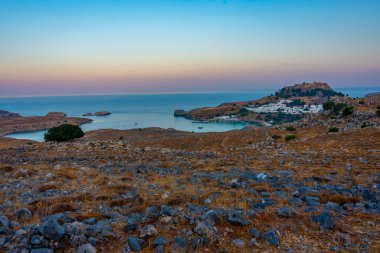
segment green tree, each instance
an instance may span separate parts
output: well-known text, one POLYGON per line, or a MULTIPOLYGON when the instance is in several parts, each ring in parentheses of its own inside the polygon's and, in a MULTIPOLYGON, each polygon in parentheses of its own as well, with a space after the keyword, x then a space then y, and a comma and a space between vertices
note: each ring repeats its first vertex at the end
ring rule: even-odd
POLYGON ((83 137, 84 133, 80 127, 78 126, 73 125, 69 124, 62 124, 62 125, 49 129, 47 133, 44 136, 45 141, 52 141, 61 142, 74 140, 74 139, 83 137))

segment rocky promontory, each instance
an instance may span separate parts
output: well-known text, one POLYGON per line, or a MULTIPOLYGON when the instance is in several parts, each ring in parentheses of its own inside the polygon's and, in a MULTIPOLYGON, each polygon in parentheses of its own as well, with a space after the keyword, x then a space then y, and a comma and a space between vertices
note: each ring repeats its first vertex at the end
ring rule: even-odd
POLYGON ((57 126, 61 124, 67 124, 80 125, 92 122, 92 119, 73 117, 67 117, 65 113, 61 112, 50 112, 45 116, 35 116, 21 117, 19 114, 6 112, 8 113, 2 113, 2 115, 9 115, 7 116, 0 116, 0 136, 10 135, 9 134, 21 132, 42 130, 49 129, 53 127, 57 126))
POLYGON ((344 102, 351 100, 339 92, 334 91, 327 83, 316 82, 308 83, 297 84, 290 86, 286 86, 274 94, 256 100, 224 103, 215 107, 208 107, 195 109, 188 111, 180 110, 176 110, 174 114, 176 116, 184 117, 191 120, 208 121, 216 121, 235 120, 266 125, 278 124, 292 122, 301 119, 306 115, 312 113, 318 113, 322 112, 322 104, 330 100, 344 102))

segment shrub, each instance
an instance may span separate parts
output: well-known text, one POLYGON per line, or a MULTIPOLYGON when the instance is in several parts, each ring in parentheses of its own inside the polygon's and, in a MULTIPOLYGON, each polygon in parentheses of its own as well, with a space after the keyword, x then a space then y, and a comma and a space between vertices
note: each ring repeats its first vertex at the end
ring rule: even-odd
POLYGON ((342 112, 342 115, 345 116, 351 115, 353 112, 354 107, 352 106, 348 106, 344 108, 342 112))
POLYGON ((335 103, 332 109, 333 112, 337 115, 345 108, 348 106, 344 103, 337 103, 336 105, 335 103))
POLYGON ((364 105, 366 103, 362 100, 358 102, 360 105, 364 105))
POLYGON ((376 113, 376 114, 380 116, 380 105, 377 105, 376 110, 377 108, 376 113))
POLYGON ((74 139, 83 137, 84 133, 80 127, 78 126, 73 125, 69 124, 62 124, 62 125, 55 127, 51 128, 44 136, 45 141, 54 141, 61 142, 74 140, 74 139))
POLYGON ((271 136, 273 137, 272 138, 276 141, 281 138, 281 136, 276 134, 271 136))
POLYGON ((247 108, 244 107, 240 109, 239 114, 241 117, 244 117, 248 115, 249 111, 247 108))
POLYGON ((296 131, 296 128, 292 126, 289 126, 285 128, 287 129, 285 130, 290 131, 296 131))
POLYGON ((328 131, 329 132, 334 132, 332 133, 339 132, 339 129, 336 127, 330 127, 328 131))
POLYGON ((329 111, 330 110, 334 107, 335 103, 332 101, 328 101, 323 104, 323 108, 325 111, 329 111))
POLYGON ((291 135, 286 135, 285 138, 286 141, 288 141, 296 139, 296 135, 290 134, 291 135))

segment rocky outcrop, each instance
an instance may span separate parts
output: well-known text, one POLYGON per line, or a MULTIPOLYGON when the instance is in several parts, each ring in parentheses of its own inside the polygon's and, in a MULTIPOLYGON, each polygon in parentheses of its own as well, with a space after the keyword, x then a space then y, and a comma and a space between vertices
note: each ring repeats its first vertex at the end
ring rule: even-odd
POLYGON ((92 122, 92 119, 85 118, 71 117, 67 117, 65 113, 57 112, 52 112, 44 116, 37 116, 23 117, 19 116, 7 117, 2 117, 0 121, 0 136, 4 136, 9 134, 21 132, 34 131, 49 129, 57 126, 63 124, 81 125, 92 122))
POLYGON ((17 113, 14 113, 3 110, 0 110, 0 119, 4 118, 19 117, 21 116, 17 113))
POLYGON ((67 115, 63 112, 50 112, 45 116, 48 117, 66 117, 67 115))
POLYGON ((178 109, 179 110, 175 110, 174 112, 174 116, 177 117, 185 117, 189 114, 188 113, 187 111, 178 109))
POLYGON ((92 112, 82 114, 82 116, 87 116, 85 117, 90 116, 105 116, 110 115, 113 113, 106 111, 98 111, 100 112, 90 113, 92 112))

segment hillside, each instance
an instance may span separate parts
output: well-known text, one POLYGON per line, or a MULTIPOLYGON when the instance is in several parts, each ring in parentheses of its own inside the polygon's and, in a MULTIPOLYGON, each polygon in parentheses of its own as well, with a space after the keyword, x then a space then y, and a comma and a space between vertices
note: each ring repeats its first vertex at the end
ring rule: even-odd
POLYGON ((182 110, 175 111, 174 115, 192 120, 207 121, 236 120, 265 125, 279 124, 283 123, 292 122, 303 118, 306 114, 322 112, 322 104, 330 100, 337 101, 346 102, 350 100, 341 93, 335 91, 326 83, 313 82, 311 83, 296 84, 292 86, 286 86, 278 91, 273 95, 264 97, 260 99, 249 101, 224 103, 218 106, 194 109, 187 112, 182 110))

